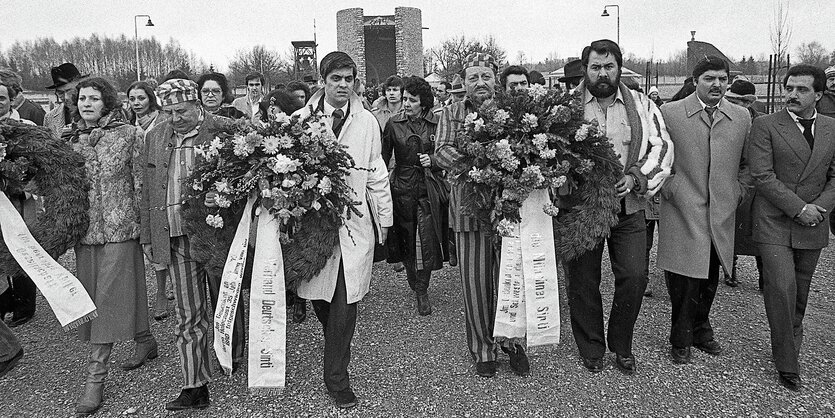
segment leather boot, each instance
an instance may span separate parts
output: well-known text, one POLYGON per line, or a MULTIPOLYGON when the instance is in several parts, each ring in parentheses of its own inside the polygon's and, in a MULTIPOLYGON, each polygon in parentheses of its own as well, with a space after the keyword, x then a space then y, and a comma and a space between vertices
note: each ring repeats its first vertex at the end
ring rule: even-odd
POLYGON ((293 313, 292 318, 294 323, 302 323, 306 320, 307 314, 307 300, 295 295, 293 302, 293 313))
POLYGON ((100 408, 103 397, 103 384, 108 372, 108 365, 109 359, 112 349, 112 343, 106 344, 92 344, 90 358, 88 364, 88 372, 82 397, 78 400, 75 411, 79 416, 86 416, 92 414, 100 408))
POLYGON ((137 334, 134 339, 135 343, 135 351, 133 356, 118 366, 123 370, 132 370, 141 367, 148 360, 154 359, 158 357, 158 346, 157 342, 150 331, 144 331, 137 334))
POLYGON ((419 315, 426 316, 431 314, 431 306, 430 301, 426 292, 416 293, 417 305, 419 315))

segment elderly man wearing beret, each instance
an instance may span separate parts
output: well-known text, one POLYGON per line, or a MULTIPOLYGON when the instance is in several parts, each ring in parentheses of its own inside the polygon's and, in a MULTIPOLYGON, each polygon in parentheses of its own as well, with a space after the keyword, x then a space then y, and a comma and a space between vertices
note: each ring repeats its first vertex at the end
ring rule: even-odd
MULTIPOLYGON (((495 251, 491 226, 481 224, 477 218, 464 215, 460 209, 464 191, 461 185, 453 185, 451 190, 449 223, 455 234, 463 290, 466 324, 467 341, 471 355, 476 364, 476 371, 479 376, 492 377, 496 374, 499 344, 494 340, 493 333, 497 302, 498 260, 500 255, 495 251)), ((484 102, 493 98, 495 93, 497 64, 490 54, 476 53, 468 57, 463 71, 466 99, 449 105, 443 108, 438 126, 435 156, 438 165, 445 170, 454 170, 463 157, 456 141, 456 132, 461 129, 466 115, 477 110, 484 102)), ((530 366, 528 359, 522 346, 514 344, 510 347, 500 346, 510 357, 510 365, 517 375, 528 375, 530 366)))
POLYGON ((169 410, 204 408, 209 405, 208 383, 211 379, 208 335, 210 310, 205 293, 207 276, 204 266, 196 262, 191 256, 190 244, 184 230, 182 207, 190 188, 187 181, 193 169, 195 160, 195 147, 211 141, 223 125, 219 118, 203 111, 199 102, 196 82, 184 79, 170 79, 158 87, 157 94, 163 109, 170 116, 147 131, 145 148, 146 166, 142 191, 140 241, 146 254, 153 262, 168 265, 176 298, 176 321, 175 334, 183 376, 183 386, 180 396, 165 406, 169 410))
POLYGON ((309 99, 306 106, 295 113, 304 119, 313 112, 324 116, 330 124, 334 134, 352 157, 357 168, 346 175, 345 180, 359 200, 367 203, 356 207, 362 216, 344 216, 339 232, 339 244, 332 249, 333 253, 323 269, 312 280, 300 282, 297 292, 299 297, 310 300, 324 332, 324 349, 323 372, 325 386, 339 408, 351 408, 357 404, 357 399, 351 387, 348 371, 351 354, 350 348, 357 320, 358 303, 369 291, 375 244, 385 242, 388 229, 393 223, 392 201, 386 166, 382 158, 382 146, 379 126, 374 116, 364 108, 360 97, 352 90, 358 69, 352 58, 343 52, 335 51, 324 56, 319 67, 324 86, 309 99))

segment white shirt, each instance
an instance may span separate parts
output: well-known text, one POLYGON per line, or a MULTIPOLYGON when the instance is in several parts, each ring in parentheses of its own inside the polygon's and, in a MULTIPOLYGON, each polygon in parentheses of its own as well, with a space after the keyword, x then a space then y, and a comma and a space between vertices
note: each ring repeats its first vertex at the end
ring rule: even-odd
MULTIPOLYGON (((787 109, 786 109, 791 118, 795 121, 796 126, 800 129, 801 133, 803 133, 805 128, 803 126, 798 120, 800 118, 798 115, 787 109)), ((813 136, 813 138, 815 133, 817 112, 816 109, 811 117, 814 121, 812 125, 811 130, 813 136)))
POLYGON ((603 109, 599 103, 597 98, 586 89, 585 94, 584 119, 589 120, 596 119, 601 130, 607 137, 613 145, 615 153, 619 155, 620 162, 625 165, 628 154, 628 149, 632 139, 631 130, 626 112, 626 108, 620 88, 618 88, 615 98, 605 111, 603 109))

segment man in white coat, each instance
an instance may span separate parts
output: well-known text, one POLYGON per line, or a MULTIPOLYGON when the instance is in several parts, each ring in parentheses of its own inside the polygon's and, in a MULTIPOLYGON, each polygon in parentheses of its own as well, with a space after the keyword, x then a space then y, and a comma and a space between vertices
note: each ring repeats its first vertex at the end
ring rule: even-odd
POLYGON ((357 69, 353 60, 344 52, 334 51, 323 58, 319 67, 325 86, 310 98, 306 106, 296 113, 306 118, 312 110, 331 117, 333 130, 339 141, 353 158, 357 168, 350 171, 346 182, 355 192, 358 200, 366 200, 370 204, 357 206, 362 216, 345 216, 339 232, 339 245, 333 249, 333 254, 319 274, 309 281, 300 283, 297 294, 302 298, 311 300, 317 317, 323 326, 325 339, 324 356, 324 380, 329 393, 335 400, 337 408, 351 408, 357 404, 357 399, 351 388, 347 369, 350 359, 350 347, 357 320, 357 304, 369 290, 375 242, 384 242, 389 228, 393 223, 392 203, 386 166, 382 159, 380 129, 374 116, 363 107, 361 99, 352 90, 357 69))

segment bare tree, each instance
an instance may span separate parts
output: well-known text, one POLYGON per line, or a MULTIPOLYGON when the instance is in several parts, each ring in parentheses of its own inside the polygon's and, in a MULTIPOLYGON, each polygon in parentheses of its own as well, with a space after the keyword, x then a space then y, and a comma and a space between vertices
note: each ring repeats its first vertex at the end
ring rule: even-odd
POLYGON ((829 60, 829 53, 818 41, 814 41, 807 43, 801 43, 796 49, 797 58, 799 62, 822 68, 826 68, 829 60))
MULTIPOLYGON (((777 0, 774 6, 773 13, 773 20, 770 26, 770 37, 772 48, 772 52, 776 55, 777 79, 780 80, 787 64, 787 55, 792 35, 792 24, 789 15, 788 0, 777 0)), ((782 95, 782 83, 778 83, 779 95, 782 95)))
POLYGON ((293 79, 292 73, 293 69, 292 61, 280 55, 277 51, 268 50, 264 45, 257 45, 248 50, 238 50, 229 65, 229 75, 234 85, 243 84, 246 75, 254 72, 258 72, 264 75, 266 85, 270 86, 278 84, 285 84, 293 79))
POLYGON ((448 38, 439 45, 429 50, 435 71, 443 77, 449 80, 464 67, 466 58, 471 54, 477 52, 487 53, 493 56, 500 66, 504 64, 507 56, 505 50, 499 46, 495 37, 489 36, 483 41, 475 39, 470 39, 462 35, 456 37, 448 38))

